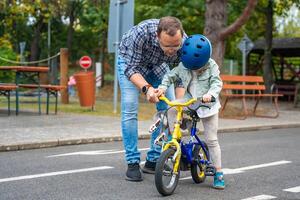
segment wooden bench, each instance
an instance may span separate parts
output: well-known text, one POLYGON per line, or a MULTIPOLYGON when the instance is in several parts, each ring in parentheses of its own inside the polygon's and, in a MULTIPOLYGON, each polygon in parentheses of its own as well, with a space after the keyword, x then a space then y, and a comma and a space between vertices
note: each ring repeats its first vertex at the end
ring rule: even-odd
POLYGON ((284 95, 276 93, 269 94, 263 93, 266 89, 264 85, 263 76, 252 76, 230 75, 220 75, 223 82, 223 91, 220 98, 224 99, 220 115, 224 117, 224 112, 227 104, 229 100, 234 98, 241 99, 242 103, 243 115, 242 117, 234 117, 237 119, 246 119, 248 115, 246 99, 250 98, 255 99, 255 105, 253 111, 253 115, 259 117, 264 117, 275 118, 279 116, 278 107, 278 97, 279 97, 284 95), (260 115, 256 113, 258 105, 260 100, 265 97, 270 97, 273 105, 273 101, 274 103, 275 111, 275 115, 260 115))
POLYGON ((277 83, 275 84, 274 85, 274 89, 276 92, 277 93, 283 94, 283 96, 287 96, 289 102, 291 99, 294 100, 297 94, 296 85, 294 84, 283 84, 277 83))
POLYGON ((47 96, 46 95, 47 100, 46 105, 46 114, 49 114, 49 109, 50 97, 52 94, 55 98, 55 114, 57 114, 58 95, 58 92, 62 90, 67 88, 66 86, 58 85, 43 84, 39 85, 33 84, 19 84, 20 89, 21 88, 36 89, 42 89, 46 90, 47 96))
POLYGON ((5 95, 3 96, 7 97, 8 103, 8 115, 10 115, 10 95, 11 91, 15 90, 19 87, 14 84, 0 84, 0 95, 5 95))

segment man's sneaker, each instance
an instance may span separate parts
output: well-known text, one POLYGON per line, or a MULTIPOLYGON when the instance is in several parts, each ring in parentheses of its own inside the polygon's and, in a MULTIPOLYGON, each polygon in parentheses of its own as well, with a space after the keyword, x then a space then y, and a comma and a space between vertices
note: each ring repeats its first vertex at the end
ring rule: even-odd
POLYGON ((155 172, 156 162, 153 162, 146 160, 144 167, 142 169, 143 172, 146 173, 151 174, 155 174, 155 172))
POLYGON ((214 188, 223 190, 225 187, 225 183, 224 179, 223 172, 216 172, 215 176, 214 177, 214 181, 213 186, 214 188))
POLYGON ((139 163, 131 163, 133 164, 128 164, 128 168, 126 173, 126 177, 125 179, 129 181, 141 181, 143 180, 142 175, 140 169, 139 163))

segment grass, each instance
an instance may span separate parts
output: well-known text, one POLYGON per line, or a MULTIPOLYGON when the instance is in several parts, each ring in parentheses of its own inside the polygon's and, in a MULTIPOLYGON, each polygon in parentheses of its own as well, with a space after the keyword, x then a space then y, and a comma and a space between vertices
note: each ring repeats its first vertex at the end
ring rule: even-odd
MULTIPOLYGON (((120 117, 120 99, 118 102, 117 113, 113 113, 113 102, 112 98, 103 98, 97 97, 96 105, 94 110, 89 107, 81 107, 79 102, 77 98, 70 98, 69 104, 61 104, 59 100, 58 109, 58 113, 65 113, 82 114, 98 116, 103 116, 120 117)), ((141 100, 139 107, 139 111, 138 115, 140 120, 147 120, 152 118, 156 111, 154 105, 141 100)), ((34 97, 20 97, 19 102, 20 100, 19 107, 20 111, 25 110, 29 110, 34 112, 38 112, 37 97, 33 98, 34 97)), ((0 109, 7 111, 7 98, 0 96, 0 109)), ((55 107, 55 99, 51 97, 50 101, 50 105, 49 112, 53 114, 55 107)), ((42 97, 41 99, 42 103, 41 105, 42 113, 45 113, 46 109, 46 98, 42 97)), ((11 96, 11 109, 15 111, 15 98, 11 96)))

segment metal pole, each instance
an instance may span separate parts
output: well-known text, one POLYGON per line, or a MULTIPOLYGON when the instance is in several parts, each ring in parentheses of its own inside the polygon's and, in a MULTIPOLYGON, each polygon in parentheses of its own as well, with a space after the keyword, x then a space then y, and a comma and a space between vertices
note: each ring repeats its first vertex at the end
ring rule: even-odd
POLYGON ((115 61, 114 78, 114 96, 113 103, 114 101, 113 113, 117 113, 117 108, 118 90, 118 81, 117 72, 117 68, 118 62, 117 64, 118 59, 118 55, 119 37, 120 33, 119 29, 120 23, 120 6, 121 2, 119 1, 117 1, 116 4, 117 8, 116 19, 116 33, 115 50, 115 61))
MULTIPOLYGON (((242 71, 242 75, 245 76, 246 74, 246 41, 243 41, 244 45, 243 52, 243 62, 242 71)), ((243 94, 245 94, 245 90, 243 90, 243 94)), ((243 86, 245 83, 246 82, 243 82, 243 86)))

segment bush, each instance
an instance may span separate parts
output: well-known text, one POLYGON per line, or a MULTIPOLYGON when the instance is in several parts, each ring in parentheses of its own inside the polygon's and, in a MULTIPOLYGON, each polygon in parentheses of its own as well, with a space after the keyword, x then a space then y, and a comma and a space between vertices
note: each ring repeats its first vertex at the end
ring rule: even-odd
MULTIPOLYGON (((0 67, 3 66, 10 66, 15 64, 13 64, 3 60, 3 58, 6 59, 15 61, 17 58, 17 54, 13 51, 12 46, 9 40, 4 36, 0 38, 0 67)), ((14 82, 14 72, 8 71, 0 71, 0 82, 14 82)))

